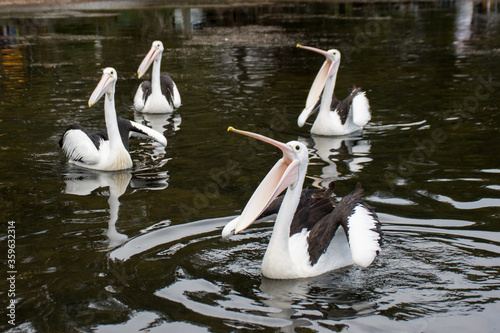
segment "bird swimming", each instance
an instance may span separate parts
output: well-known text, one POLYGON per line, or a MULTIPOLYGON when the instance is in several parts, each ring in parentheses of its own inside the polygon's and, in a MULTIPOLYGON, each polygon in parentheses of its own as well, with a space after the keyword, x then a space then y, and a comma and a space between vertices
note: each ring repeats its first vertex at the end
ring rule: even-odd
POLYGON ((308 166, 308 149, 302 142, 292 141, 285 144, 255 133, 238 130, 231 127, 227 129, 271 144, 282 150, 283 156, 269 172, 254 192, 240 215, 228 223, 222 231, 222 237, 227 238, 242 231, 262 216, 278 212, 271 237, 262 264, 262 276, 273 279, 289 279, 311 277, 354 263, 364 267, 368 267, 379 253, 382 239, 381 226, 374 209, 360 199, 364 191, 359 183, 354 190, 335 204, 331 198, 332 188, 320 190, 302 189, 308 166), (287 188, 285 196, 276 197, 287 188))
POLYGON ((181 103, 181 98, 176 85, 168 73, 162 74, 160 72, 161 60, 164 47, 161 41, 154 41, 151 48, 139 66, 137 74, 140 79, 153 63, 151 81, 143 81, 139 87, 134 98, 134 107, 136 111, 147 113, 166 113, 171 112, 176 108, 180 107, 181 103))
POLYGON ((298 119, 298 126, 302 128, 307 119, 315 112, 319 110, 318 115, 311 129, 311 133, 315 135, 330 136, 335 136, 346 135, 362 129, 371 120, 371 114, 369 102, 364 91, 354 86, 347 98, 341 101, 336 98, 334 91, 341 58, 339 50, 333 49, 326 51, 316 48, 298 44, 297 47, 315 52, 324 55, 326 59, 318 73, 312 85, 307 98, 305 107, 298 119))
POLYGON ((157 141, 165 147, 167 143, 166 138, 160 133, 148 127, 132 121, 117 117, 115 107, 114 97, 117 78, 117 73, 114 68, 108 67, 103 70, 102 78, 93 92, 88 102, 89 107, 96 103, 100 98, 104 96, 104 111, 105 115, 106 129, 98 133, 90 133, 82 126, 78 124, 72 125, 64 132, 59 142, 59 144, 69 161, 69 162, 78 166, 98 170, 112 171, 132 168, 133 164, 129 151, 129 137, 134 136, 147 137, 157 141))

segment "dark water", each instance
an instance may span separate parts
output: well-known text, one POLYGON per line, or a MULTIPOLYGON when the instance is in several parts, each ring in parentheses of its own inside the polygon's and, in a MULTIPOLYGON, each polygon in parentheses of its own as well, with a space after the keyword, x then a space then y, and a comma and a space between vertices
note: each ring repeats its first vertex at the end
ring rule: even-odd
POLYGON ((500 18, 497 1, 486 5, 471 1, 445 2, 380 3, 376 4, 299 2, 234 6, 153 7, 115 10, 81 6, 57 10, 1 14, 0 129, 0 204, 2 267, 0 329, 13 332, 165 332, 219 332, 253 329, 261 331, 430 332, 494 332, 500 326, 500 160, 499 156, 500 18), (261 278, 260 263, 271 232, 272 221, 262 221, 230 241, 220 240, 221 227, 241 210, 257 185, 281 154, 274 148, 225 131, 228 125, 268 135, 282 141, 301 140, 310 147, 311 157, 306 186, 317 187, 336 179, 336 196, 343 197, 360 181, 365 189, 365 199, 378 211, 386 238, 382 253, 369 268, 349 267, 315 278, 292 281, 273 281, 261 278), (118 70, 116 101, 119 115, 145 123, 163 131, 169 142, 165 149, 141 139, 131 143, 134 170, 114 173, 101 173, 69 167, 56 143, 67 125, 78 122, 95 132, 104 126, 102 101, 89 109, 86 103, 107 65, 118 70), (343 99, 353 83, 366 89, 373 111, 372 121, 362 133, 343 138, 310 137, 310 124, 300 129, 295 123, 323 57, 294 47, 298 43, 327 49, 337 47, 343 54, 336 91, 343 99), (139 83, 135 73, 140 62, 156 38, 166 45, 161 69, 169 71, 179 87, 184 105, 172 114, 151 116, 134 113, 131 101, 139 83), (8 245, 15 230, 15 261, 8 262, 8 245), (15 309, 6 308, 15 299, 15 309))

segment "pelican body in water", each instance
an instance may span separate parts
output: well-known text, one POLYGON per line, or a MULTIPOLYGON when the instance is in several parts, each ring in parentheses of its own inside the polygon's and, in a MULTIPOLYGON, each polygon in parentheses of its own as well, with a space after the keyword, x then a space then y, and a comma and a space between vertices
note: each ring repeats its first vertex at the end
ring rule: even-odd
POLYGON ((151 81, 145 81, 141 83, 136 93, 134 100, 134 107, 137 111, 147 113, 166 113, 171 112, 176 108, 180 107, 181 103, 181 98, 176 85, 168 73, 160 74, 160 68, 162 55, 164 48, 161 41, 154 41, 150 50, 141 63, 138 69, 138 77, 141 78, 153 63, 151 81))
POLYGON ((326 51, 312 47, 299 45, 298 43, 297 47, 316 52, 325 56, 326 58, 312 85, 307 98, 305 107, 298 119, 298 126, 302 127, 310 116, 319 109, 318 115, 311 129, 311 133, 315 135, 332 136, 346 135, 361 129, 368 123, 371 118, 371 113, 369 103, 365 92, 354 86, 348 97, 340 102, 335 96, 334 91, 341 58, 341 53, 337 50, 333 49, 326 51))
POLYGON ((85 128, 78 124, 70 126, 63 134, 59 142, 60 146, 69 160, 69 162, 81 167, 99 170, 112 171, 131 168, 133 164, 129 151, 129 140, 130 136, 147 137, 157 141, 165 147, 167 143, 166 138, 160 133, 148 127, 132 121, 117 117, 116 113, 114 100, 115 86, 117 79, 117 73, 115 69, 108 67, 103 70, 103 74, 101 79, 91 96, 88 102, 89 107, 96 103, 100 98, 104 96, 104 105, 106 129, 94 134, 88 132, 85 128))
POLYGON ((271 238, 262 263, 262 273, 265 277, 273 279, 287 279, 311 277, 354 263, 364 267, 370 265, 380 251, 381 237, 380 223, 373 209, 361 200, 363 190, 359 184, 353 192, 341 199, 339 203, 334 203, 330 196, 333 189, 323 190, 302 190, 308 164, 308 149, 302 142, 292 141, 285 144, 258 134, 234 129, 230 126, 229 130, 269 143, 281 149, 284 155, 275 165, 257 188, 240 215, 228 223, 222 231, 223 239, 242 231, 260 217, 278 211, 271 238), (275 200, 280 193, 287 188, 286 195, 275 200))

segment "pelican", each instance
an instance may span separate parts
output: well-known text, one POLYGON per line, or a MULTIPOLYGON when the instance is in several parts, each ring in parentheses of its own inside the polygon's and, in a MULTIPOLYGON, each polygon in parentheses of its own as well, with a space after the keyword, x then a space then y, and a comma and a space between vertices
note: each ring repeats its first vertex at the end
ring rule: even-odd
POLYGON ((111 171, 131 168, 133 164, 131 157, 128 151, 129 147, 129 137, 133 135, 142 137, 146 136, 157 141, 165 147, 167 143, 166 138, 160 133, 136 122, 117 117, 114 102, 115 85, 117 80, 117 73, 115 69, 108 67, 103 70, 102 78, 93 92, 88 102, 89 107, 96 103, 104 95, 104 105, 106 129, 98 133, 94 134, 88 133, 86 129, 80 125, 71 125, 64 133, 58 143, 69 160, 69 162, 81 167, 99 170, 111 171))
POLYGON ((365 92, 354 86, 348 97, 340 102, 334 94, 336 79, 340 63, 341 55, 339 51, 335 49, 326 51, 312 47, 299 45, 298 43, 297 47, 316 52, 325 56, 326 60, 323 64, 314 81, 308 95, 306 102, 306 106, 298 118, 298 126, 302 127, 309 116, 318 110, 319 103, 319 113, 311 129, 311 133, 316 135, 331 136, 345 135, 362 129, 368 122, 371 118, 371 113, 369 103, 365 92))
POLYGON ((315 190, 302 190, 308 164, 308 149, 302 142, 292 141, 285 144, 255 133, 238 130, 230 127, 229 130, 272 144, 282 150, 283 156, 275 165, 257 188, 240 215, 228 223, 222 231, 222 237, 227 238, 242 231, 260 217, 273 212, 281 202, 269 243, 262 262, 262 276, 273 279, 289 279, 311 277, 354 263, 366 267, 371 264, 380 250, 381 238, 380 223, 374 210, 360 199, 363 191, 359 183, 354 191, 334 204, 330 197, 333 188, 319 192, 315 190), (284 196, 274 200, 285 188, 288 188, 284 196))
POLYGON ((181 104, 181 98, 175 83, 167 73, 161 75, 160 72, 161 59, 164 48, 161 41, 154 41, 150 50, 139 66, 138 71, 138 77, 141 78, 153 63, 153 67, 151 81, 145 81, 141 83, 136 93, 134 100, 134 108, 138 111, 146 113, 163 113, 172 112, 174 108, 178 108, 181 104))

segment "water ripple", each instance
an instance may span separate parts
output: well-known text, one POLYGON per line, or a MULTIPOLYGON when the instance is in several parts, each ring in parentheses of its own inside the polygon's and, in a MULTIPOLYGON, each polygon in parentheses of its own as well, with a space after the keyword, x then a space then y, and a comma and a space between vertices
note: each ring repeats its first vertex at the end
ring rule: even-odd
POLYGON ((500 207, 500 198, 482 198, 478 200, 474 201, 466 202, 457 201, 447 196, 437 194, 433 194, 425 191, 419 191, 419 193, 423 195, 434 199, 441 202, 451 204, 455 208, 465 210, 477 209, 493 207, 500 207))
POLYGON ((186 308, 204 318, 220 320, 227 328, 240 329, 286 328, 305 327, 318 331, 335 330, 362 325, 364 316, 386 323, 384 317, 409 321, 408 327, 424 325, 420 318, 432 314, 458 314, 472 310, 489 309, 489 304, 480 305, 486 300, 498 299, 498 274, 500 246, 498 233, 471 229, 476 224, 472 221, 452 219, 417 219, 379 213, 385 237, 382 252, 373 265, 365 269, 355 266, 346 267, 314 278, 285 281, 261 278, 260 263, 272 230, 271 221, 260 221, 228 242, 221 239, 220 230, 232 217, 196 221, 186 224, 147 229, 109 254, 118 265, 133 266, 139 277, 143 275, 153 279, 153 286, 141 281, 141 289, 149 290, 151 295, 186 308), (147 262, 150 257, 155 258, 155 267, 162 266, 157 261, 167 261, 175 270, 173 281, 159 286, 157 281, 166 280, 151 268, 136 264, 147 262), (352 318, 358 319, 354 324, 352 318))

